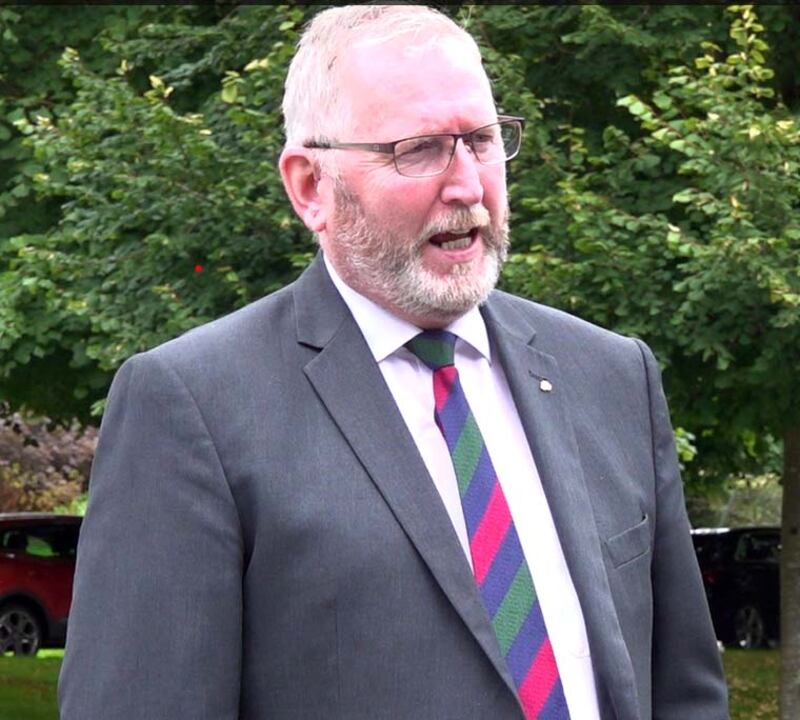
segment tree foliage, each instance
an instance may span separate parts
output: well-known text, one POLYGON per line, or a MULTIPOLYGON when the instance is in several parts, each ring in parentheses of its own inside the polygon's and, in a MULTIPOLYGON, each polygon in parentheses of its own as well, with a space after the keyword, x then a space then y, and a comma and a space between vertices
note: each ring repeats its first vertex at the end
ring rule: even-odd
POLYGON ((302 11, 245 6, 223 17, 209 17, 206 8, 163 9, 160 22, 143 25, 132 40, 104 29, 99 38, 116 63, 113 72, 97 72, 76 49, 67 47, 58 63, 74 94, 56 121, 49 113, 29 113, 15 120, 16 129, 26 138, 36 172, 18 177, 17 193, 60 204, 59 221, 40 232, 20 233, 5 242, 0 261, 8 269, 0 278, 0 349, 3 353, 0 372, 19 399, 45 400, 34 391, 42 372, 30 372, 31 365, 68 364, 72 369, 69 379, 79 398, 97 399, 103 395, 111 373, 124 358, 281 286, 296 274, 295 255, 310 249, 309 239, 291 219, 275 164, 281 147, 280 90, 302 11))
POLYGON ((35 193, 34 178, 44 170, 18 123, 26 124, 33 118, 55 119, 67 111, 75 92, 57 64, 66 44, 85 47, 84 61, 97 72, 110 72, 114 61, 95 40, 103 29, 113 37, 125 36, 154 12, 149 7, 56 7, 30 6, 0 8, 0 189, 0 354, 0 393, 16 405, 24 404, 51 412, 58 416, 87 415, 88 387, 97 396, 104 394, 109 378, 87 363, 84 352, 73 353, 67 343, 41 342, 61 318, 47 316, 47 304, 35 300, 41 283, 47 284, 50 280, 17 260, 18 252, 14 245, 22 235, 46 233, 58 224, 61 213, 61 198, 35 193))

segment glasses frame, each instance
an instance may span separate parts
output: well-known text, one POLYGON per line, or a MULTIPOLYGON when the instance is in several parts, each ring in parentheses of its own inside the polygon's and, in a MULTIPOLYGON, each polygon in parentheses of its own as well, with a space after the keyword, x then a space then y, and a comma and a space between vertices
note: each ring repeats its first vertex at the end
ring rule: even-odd
POLYGON ((343 142, 309 141, 302 146, 309 149, 320 149, 359 150, 392 155, 393 163, 398 174, 404 177, 420 178, 425 177, 432 177, 445 173, 451 165, 457 144, 460 138, 470 149, 477 160, 485 165, 496 165, 510 160, 518 155, 525 124, 525 118, 516 116, 498 115, 497 121, 484 125, 464 133, 434 133, 408 137, 387 143, 343 142), (397 145, 409 140, 430 137, 450 137, 454 139, 448 161, 443 169, 434 173, 428 173, 420 175, 409 175, 403 172, 399 168, 395 151, 397 145), (497 162, 485 162, 479 158, 473 147, 472 135, 494 125, 504 125, 513 123, 518 124, 520 133, 520 145, 513 154, 497 162))

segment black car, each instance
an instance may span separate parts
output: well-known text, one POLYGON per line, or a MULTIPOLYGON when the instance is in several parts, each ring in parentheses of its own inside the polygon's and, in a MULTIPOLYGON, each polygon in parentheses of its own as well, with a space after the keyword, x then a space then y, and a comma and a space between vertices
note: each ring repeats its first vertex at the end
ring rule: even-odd
POLYGON ((692 530, 692 535, 717 637, 725 645, 748 648, 776 645, 779 638, 779 556, 781 544, 780 527, 744 527, 740 528, 705 528, 692 530))

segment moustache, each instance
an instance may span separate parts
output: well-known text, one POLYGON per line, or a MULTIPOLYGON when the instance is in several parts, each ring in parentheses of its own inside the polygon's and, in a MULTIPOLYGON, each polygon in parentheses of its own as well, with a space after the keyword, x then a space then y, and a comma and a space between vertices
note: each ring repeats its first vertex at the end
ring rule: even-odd
POLYGON ((420 236, 426 240, 435 234, 448 233, 456 235, 466 233, 475 228, 479 230, 489 230, 491 225, 491 218, 487 209, 481 205, 475 205, 468 208, 463 207, 454 209, 446 214, 433 219, 424 226, 420 236))

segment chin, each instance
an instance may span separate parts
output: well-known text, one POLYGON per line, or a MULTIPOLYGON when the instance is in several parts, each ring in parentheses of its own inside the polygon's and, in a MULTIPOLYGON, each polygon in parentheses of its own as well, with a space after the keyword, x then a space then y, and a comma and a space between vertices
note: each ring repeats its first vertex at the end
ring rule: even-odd
POLYGON ((415 318, 415 324, 422 325, 421 321, 434 322, 438 325, 446 325, 485 301, 494 288, 499 275, 500 265, 496 258, 490 256, 477 263, 467 263, 452 266, 450 272, 444 275, 420 268, 413 272, 406 273, 396 290, 395 304, 408 318, 415 318))

